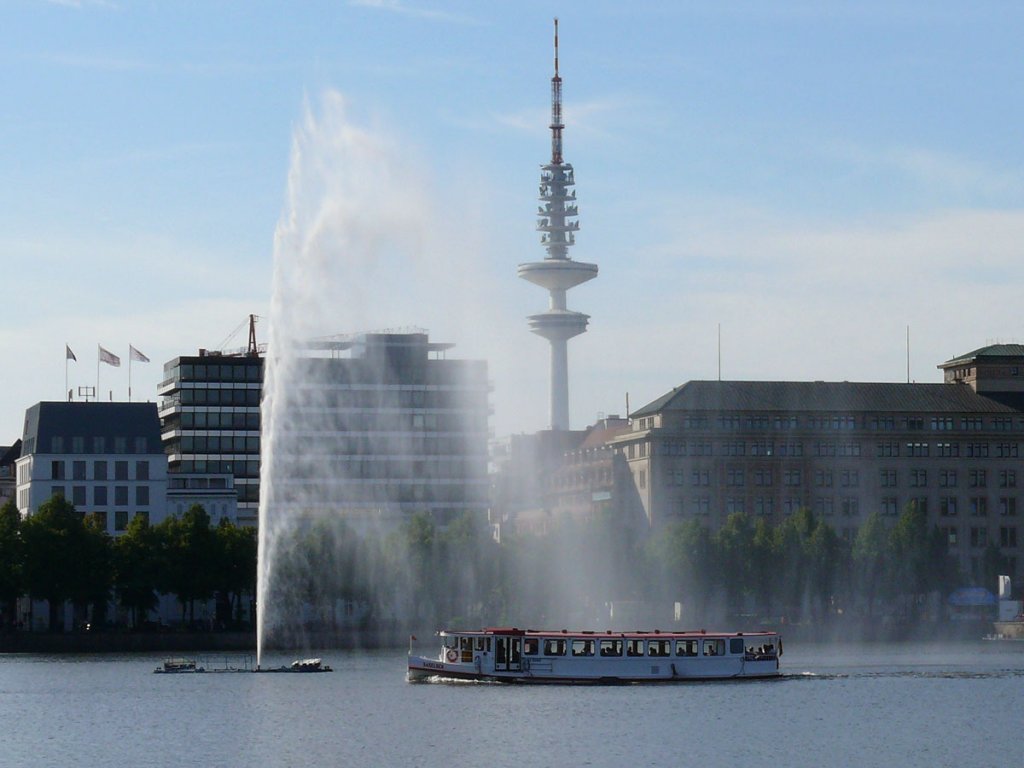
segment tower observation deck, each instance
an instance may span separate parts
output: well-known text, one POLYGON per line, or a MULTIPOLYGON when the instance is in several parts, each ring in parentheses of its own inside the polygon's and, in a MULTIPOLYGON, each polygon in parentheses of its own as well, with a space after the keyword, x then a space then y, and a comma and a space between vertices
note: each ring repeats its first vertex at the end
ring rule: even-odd
POLYGON ((575 233, 579 227, 573 166, 564 161, 562 153, 562 106, 558 51, 558 19, 554 21, 554 75, 551 80, 551 115, 552 149, 550 162, 541 166, 537 230, 541 232, 541 242, 547 253, 543 261, 520 264, 517 271, 519 277, 547 289, 549 293, 549 309, 528 317, 530 331, 550 341, 550 429, 569 430, 567 340, 586 331, 589 318, 586 314, 570 310, 566 307, 566 291, 597 276, 598 268, 596 264, 573 261, 568 254, 568 248, 575 244, 575 233))

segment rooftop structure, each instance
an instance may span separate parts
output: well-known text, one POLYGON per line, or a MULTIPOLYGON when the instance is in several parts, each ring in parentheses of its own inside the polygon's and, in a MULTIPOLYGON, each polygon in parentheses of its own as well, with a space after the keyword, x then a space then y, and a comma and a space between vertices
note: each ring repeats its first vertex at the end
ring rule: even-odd
POLYGON ((541 241, 547 252, 544 261, 519 264, 517 276, 549 290, 549 309, 529 317, 530 331, 550 341, 550 429, 555 430, 569 430, 567 340, 586 331, 589 315, 567 309, 566 291, 597 276, 598 265, 573 261, 568 255, 568 248, 575 243, 575 233, 579 227, 573 166, 564 161, 562 151, 562 103, 558 53, 558 22, 555 18, 554 49, 554 75, 551 81, 551 122, 552 142, 550 162, 542 166, 537 228, 542 234, 541 241))

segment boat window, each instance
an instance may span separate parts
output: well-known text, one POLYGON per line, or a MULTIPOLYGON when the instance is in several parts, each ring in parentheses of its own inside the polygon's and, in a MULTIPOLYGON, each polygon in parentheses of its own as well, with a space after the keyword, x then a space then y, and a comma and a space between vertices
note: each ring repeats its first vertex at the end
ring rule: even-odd
POLYGON ((705 639, 703 645, 703 655, 708 656, 725 656, 725 643, 724 639, 705 639))
POLYGON ((537 655, 539 652, 539 638, 524 638, 523 654, 529 656, 537 655))
POLYGON ((444 647, 453 649, 458 648, 458 638, 451 636, 445 636, 443 640, 444 647))
POLYGON ((593 656, 594 654, 595 641, 592 639, 581 639, 577 638, 572 641, 572 655, 577 657, 582 656, 593 656))
POLYGON ((605 657, 617 657, 622 655, 623 643, 621 639, 603 639, 600 641, 599 652, 600 656, 605 657))
POLYGON ((633 657, 644 656, 644 649, 643 640, 635 638, 627 640, 626 645, 626 655, 633 657))
POLYGON ((485 650, 485 642, 486 638, 482 637, 476 637, 475 640, 475 650, 480 651, 485 650))
POLYGON ((744 654, 744 643, 743 638, 740 637, 730 638, 729 649, 731 654, 744 654))
POLYGON ((544 641, 544 655, 549 656, 564 656, 566 651, 566 640, 561 638, 549 638, 544 641))
POLYGON ((658 640, 650 640, 648 643, 648 656, 655 657, 666 657, 670 655, 671 640, 660 639, 658 640))
POLYGON ((695 639, 689 639, 687 640, 680 640, 676 642, 676 656, 698 656, 698 641, 695 639))
POLYGON ((467 650, 471 651, 472 647, 473 639, 469 637, 460 637, 461 645, 461 649, 465 651, 467 650))

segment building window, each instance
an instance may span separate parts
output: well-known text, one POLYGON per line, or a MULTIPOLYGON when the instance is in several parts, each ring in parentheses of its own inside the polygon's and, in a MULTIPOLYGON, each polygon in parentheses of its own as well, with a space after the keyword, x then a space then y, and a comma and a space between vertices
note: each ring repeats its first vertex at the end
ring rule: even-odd
POLYGON ((833 497, 817 497, 815 500, 815 513, 820 516, 831 516, 833 513, 833 497))
POLYGON ((957 513, 957 497, 945 496, 940 498, 940 515, 945 516, 955 516, 957 513))
POLYGON ((950 458, 959 456, 959 443, 936 443, 936 452, 938 456, 943 457, 950 458))
POLYGON ((1017 443, 1001 443, 996 445, 996 458, 1019 458, 1018 454, 1019 452, 1017 443))
POLYGON ((786 516, 794 514, 802 508, 803 506, 800 499, 789 497, 783 500, 783 511, 786 516))
POLYGON ((1017 528, 1014 526, 1004 526, 1000 528, 1000 546, 1004 548, 1017 548, 1017 528))
POLYGON ((106 486, 95 486, 93 489, 93 506, 106 506, 108 502, 108 490, 106 486))
POLYGON ((929 443, 906 443, 906 455, 910 457, 929 457, 929 443))
POLYGON ((899 513, 898 497, 883 497, 881 501, 881 514, 887 516, 897 516, 899 513))
POLYGON ((815 471, 815 487, 833 487, 833 474, 832 470, 819 469, 815 471))
POLYGON ((920 497, 913 498, 909 501, 913 508, 920 510, 922 514, 927 514, 928 510, 928 499, 925 495, 920 497))
POLYGON ((970 506, 970 515, 973 517, 982 517, 987 516, 987 497, 972 497, 969 502, 970 506))
POLYGON ((982 548, 987 546, 987 529, 983 527, 970 527, 970 546, 975 547, 982 548))
POLYGON ((710 498, 707 496, 698 496, 693 498, 692 503, 693 511, 695 515, 710 515, 710 498))
POLYGON ((955 488, 957 485, 957 475, 956 470, 940 470, 939 475, 939 483, 940 487, 955 488))
POLYGON ((113 452, 116 454, 123 454, 127 452, 127 438, 122 436, 116 436, 113 441, 113 452))
POLYGON ((744 499, 741 497, 730 497, 726 499, 726 514, 743 514, 745 510, 744 499))
POLYGON ((987 484, 987 471, 983 469, 978 470, 969 470, 969 486, 973 488, 984 488, 987 484))
POLYGON ((966 454, 967 458, 989 458, 989 445, 986 443, 969 443, 966 447, 966 454))
POLYGON ((799 469, 788 469, 784 471, 784 485, 791 487, 802 485, 802 471, 799 469))
POLYGON ((56 454, 64 454, 64 440, 63 436, 52 436, 50 441, 51 447, 51 453, 56 454))
POLYGON ((880 472, 880 487, 891 488, 897 487, 897 469, 882 469, 880 472))
POLYGON ((51 475, 50 479, 57 480, 65 480, 65 461, 55 460, 51 462, 51 475))
POLYGON ((927 470, 923 469, 912 469, 910 472, 910 487, 917 487, 919 488, 927 486, 927 470))
POLYGON ((128 506, 128 486, 115 486, 114 491, 114 506, 128 506))
POLYGON ((136 461, 136 480, 150 480, 149 469, 149 461, 136 461))
POLYGON ((770 487, 773 483, 772 470, 767 468, 754 470, 754 474, 755 486, 762 487, 770 487))
POLYGON ((150 503, 150 491, 149 486, 144 485, 136 486, 136 498, 135 503, 139 506, 148 506, 150 503))
POLYGON ((852 497, 843 497, 841 500, 841 513, 845 516, 857 516, 859 513, 859 499, 852 497))
POLYGON ((841 485, 844 487, 859 487, 859 471, 854 469, 852 470, 841 470, 841 485))
POLYGON ((702 470, 693 470, 692 475, 692 484, 696 486, 710 486, 710 470, 704 469, 702 470))
POLYGON ((899 457, 900 453, 899 448, 899 444, 895 442, 882 442, 877 444, 876 455, 881 458, 888 458, 899 457))
POLYGON ((947 527, 943 528, 939 528, 946 541, 948 547, 952 548, 957 546, 958 538, 958 532, 956 528, 952 527, 947 527))
POLYGON ((65 497, 65 490, 64 486, 51 486, 51 497, 65 497))
POLYGON ((961 428, 966 431, 981 431, 983 428, 983 421, 982 417, 969 417, 961 419, 961 428))
POLYGON ((106 438, 103 436, 94 436, 92 439, 92 453, 97 454, 103 454, 107 452, 106 447, 106 438))
POLYGON ((93 480, 107 480, 107 462, 102 460, 94 461, 93 480))
POLYGON ((84 506, 87 504, 86 495, 86 486, 73 486, 72 491, 72 503, 77 507, 84 506))
POLYGON ((774 509, 774 499, 771 497, 757 497, 755 500, 755 514, 763 516, 768 516, 773 515, 774 509))
POLYGON ((732 487, 743 487, 745 481, 744 474, 744 470, 740 469, 728 469, 727 472, 726 485, 732 487))
POLYGON ((115 480, 128 480, 128 461, 116 461, 114 466, 115 470, 115 480))
POLYGON ((1000 505, 1000 516, 1016 516, 1017 513, 1016 508, 1016 497, 1001 497, 999 501, 1000 505))
POLYGON ((73 480, 86 480, 86 461, 77 460, 73 462, 73 480))
POLYGON ((1015 488, 1017 484, 1016 481, 1016 470, 1000 470, 999 488, 1015 488))
POLYGON ((638 476, 639 483, 639 487, 642 489, 646 488, 646 470, 640 470, 638 476))
POLYGON ((115 511, 115 523, 114 527, 115 531, 122 531, 126 530, 128 522, 128 510, 122 510, 120 509, 115 511))

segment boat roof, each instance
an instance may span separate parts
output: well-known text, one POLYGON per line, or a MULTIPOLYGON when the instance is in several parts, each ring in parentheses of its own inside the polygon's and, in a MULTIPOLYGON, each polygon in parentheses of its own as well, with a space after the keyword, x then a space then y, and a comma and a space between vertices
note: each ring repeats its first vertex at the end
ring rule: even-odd
POLYGON ((744 637, 777 636, 777 632, 766 630, 760 630, 749 632, 736 631, 682 630, 663 631, 659 629, 649 630, 616 631, 608 630, 545 630, 523 629, 515 627, 490 627, 478 630, 458 630, 448 629, 440 631, 439 635, 482 636, 503 635, 549 637, 571 637, 652 638, 663 637, 672 639, 681 638, 697 638, 709 636, 720 637, 744 637))

